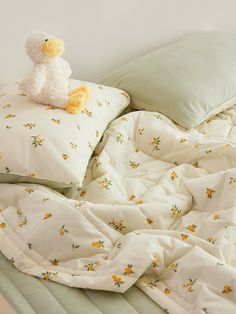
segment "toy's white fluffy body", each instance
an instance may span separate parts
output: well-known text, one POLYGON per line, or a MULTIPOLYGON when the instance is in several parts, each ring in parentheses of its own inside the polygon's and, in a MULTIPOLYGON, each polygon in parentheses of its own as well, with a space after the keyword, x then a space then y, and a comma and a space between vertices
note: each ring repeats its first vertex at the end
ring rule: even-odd
MULTIPOLYGON (((33 63, 33 68, 30 77, 20 83, 20 90, 31 97, 35 101, 39 103, 55 106, 64 109, 68 101, 68 94, 69 90, 68 83, 68 79, 71 74, 71 69, 69 64, 64 59, 59 56, 48 56, 42 48, 48 40, 57 41, 51 35, 43 33, 38 33, 31 36, 26 42, 26 51, 33 63)), ((62 51, 60 54, 64 51, 64 45, 62 51)))

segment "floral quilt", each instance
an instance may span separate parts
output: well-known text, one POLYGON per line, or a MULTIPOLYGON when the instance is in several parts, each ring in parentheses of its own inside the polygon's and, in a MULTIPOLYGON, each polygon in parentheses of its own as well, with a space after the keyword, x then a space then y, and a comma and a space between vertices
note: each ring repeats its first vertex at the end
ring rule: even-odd
POLYGON ((74 188, 66 191, 65 196, 45 186, 33 184, 0 184, 0 249, 16 267, 25 273, 64 284, 69 286, 123 292, 135 284, 146 293, 168 313, 236 313, 236 106, 210 119, 195 129, 188 131, 177 126, 163 115, 153 112, 132 112, 114 121, 106 131, 87 170, 86 180, 82 189, 74 188))

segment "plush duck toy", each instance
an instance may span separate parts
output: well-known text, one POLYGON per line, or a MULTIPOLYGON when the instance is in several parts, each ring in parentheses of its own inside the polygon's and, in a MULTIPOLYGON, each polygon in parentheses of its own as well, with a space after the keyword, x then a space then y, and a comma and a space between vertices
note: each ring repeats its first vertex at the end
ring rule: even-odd
POLYGON ((27 39, 25 47, 28 55, 33 62, 33 68, 30 77, 22 81, 19 86, 21 92, 31 97, 35 102, 60 108, 65 110, 72 114, 80 113, 83 110, 89 95, 88 87, 84 86, 81 86, 69 92, 68 79, 71 74, 71 69, 69 64, 64 59, 60 57, 65 50, 63 41, 48 34, 44 33, 37 33, 32 35, 27 39))

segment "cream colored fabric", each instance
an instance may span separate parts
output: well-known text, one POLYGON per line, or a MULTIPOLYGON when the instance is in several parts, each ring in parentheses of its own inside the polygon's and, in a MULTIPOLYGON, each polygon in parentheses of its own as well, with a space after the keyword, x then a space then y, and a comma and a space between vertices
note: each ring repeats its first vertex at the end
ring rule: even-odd
POLYGON ((30 184, 0 184, 0 249, 12 262, 17 268, 29 274, 75 287, 108 290, 118 292, 124 292, 135 283, 154 300, 171 314, 196 313, 234 313, 236 309, 236 252, 235 248, 236 234, 236 107, 233 108, 190 131, 183 131, 167 118, 157 113, 140 112, 130 113, 114 121, 106 132, 87 171, 86 182, 80 192, 70 191, 70 199, 43 186, 30 184))
POLYGON ((85 108, 80 114, 72 115, 63 110, 35 103, 30 98, 19 92, 18 88, 18 84, 14 84, 0 90, 0 173, 13 175, 26 176, 32 179, 45 179, 44 184, 51 185, 57 185, 54 183, 63 183, 64 187, 73 184, 81 187, 88 162, 93 151, 108 124, 123 111, 123 110, 129 103, 129 96, 121 90, 99 85, 93 83, 74 80, 70 80, 70 89, 84 85, 90 89, 90 96, 85 108))

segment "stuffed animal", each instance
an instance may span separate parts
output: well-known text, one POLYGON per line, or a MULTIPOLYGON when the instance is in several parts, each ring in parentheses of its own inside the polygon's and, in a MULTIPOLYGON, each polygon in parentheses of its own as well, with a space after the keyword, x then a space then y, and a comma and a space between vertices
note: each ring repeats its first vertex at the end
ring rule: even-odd
POLYGON ((80 113, 83 110, 89 95, 89 90, 87 86, 81 86, 69 92, 68 79, 71 74, 71 69, 69 64, 64 59, 60 57, 65 50, 63 41, 48 34, 44 33, 37 33, 32 35, 27 39, 25 47, 28 55, 33 62, 33 68, 30 77, 22 81, 19 86, 21 92, 31 97, 31 99, 38 103, 54 106, 65 110, 72 114, 80 113))

